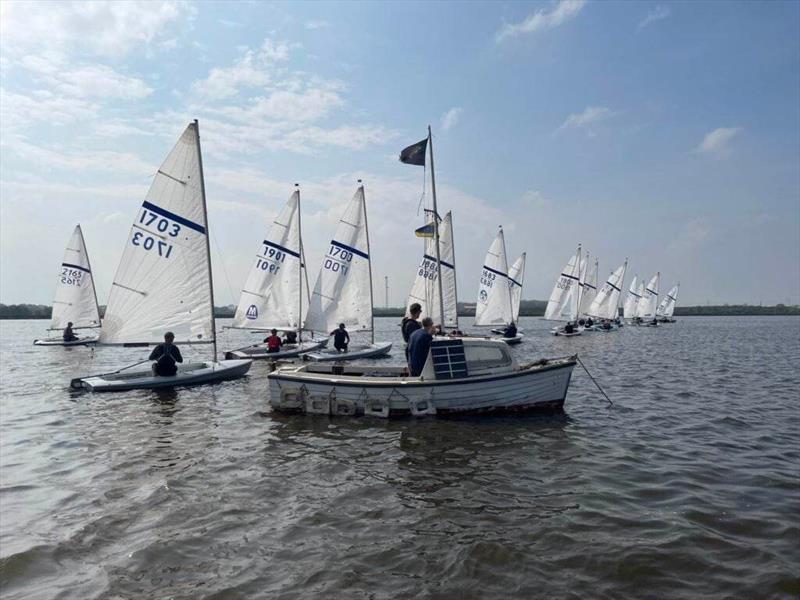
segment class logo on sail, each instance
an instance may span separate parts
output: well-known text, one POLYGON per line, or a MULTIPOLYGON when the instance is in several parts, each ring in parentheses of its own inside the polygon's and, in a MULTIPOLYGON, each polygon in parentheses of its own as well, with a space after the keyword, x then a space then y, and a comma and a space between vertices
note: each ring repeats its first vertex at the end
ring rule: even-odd
POLYGON ((245 315, 247 319, 252 320, 256 320, 258 317, 258 309, 256 305, 250 305, 247 310, 245 315))

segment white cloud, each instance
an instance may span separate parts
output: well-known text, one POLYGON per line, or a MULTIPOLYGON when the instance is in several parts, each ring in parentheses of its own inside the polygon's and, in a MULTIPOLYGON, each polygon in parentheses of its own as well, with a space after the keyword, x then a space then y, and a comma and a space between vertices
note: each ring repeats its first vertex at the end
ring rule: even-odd
POLYGON ((447 131, 454 127, 459 122, 460 118, 463 113, 463 109, 460 107, 453 107, 446 112, 442 117, 441 122, 441 126, 444 131, 447 131))
POLYGON ((658 5, 651 9, 638 25, 636 29, 637 33, 643 30, 643 29, 656 22, 667 18, 671 15, 671 11, 669 7, 658 5))
POLYGON ((705 135, 703 140, 695 149, 696 152, 711 156, 720 157, 727 155, 730 151, 730 144, 732 139, 741 131, 741 127, 733 127, 729 128, 718 128, 705 135))
POLYGON ((495 35, 496 42, 500 43, 510 38, 554 28, 575 17, 583 8, 586 4, 585 0, 560 0, 549 9, 541 9, 530 15, 518 23, 505 24, 495 35))
POLYGON ((74 49, 106 57, 119 57, 134 51, 141 52, 142 48, 160 41, 165 29, 171 24, 191 22, 196 14, 195 8, 187 2, 173 1, 79 2, 28 2, 5 1, 0 4, 0 33, 2 37, 4 50, 11 50, 19 53, 29 50, 37 52, 55 49, 60 50, 74 49))
POLYGON ((305 23, 305 28, 309 30, 316 30, 330 27, 332 25, 328 21, 322 20, 310 20, 305 23))
POLYGON ((16 93, 0 88, 0 121, 4 135, 12 131, 25 129, 30 123, 46 121, 54 125, 63 125, 82 120, 91 119, 95 117, 99 108, 98 105, 85 99, 56 96, 47 90, 40 90, 33 92, 29 95, 16 93))
POLYGON ((563 123, 559 127, 556 131, 572 128, 580 128, 606 120, 618 114, 617 112, 605 107, 589 106, 582 112, 569 115, 563 123))

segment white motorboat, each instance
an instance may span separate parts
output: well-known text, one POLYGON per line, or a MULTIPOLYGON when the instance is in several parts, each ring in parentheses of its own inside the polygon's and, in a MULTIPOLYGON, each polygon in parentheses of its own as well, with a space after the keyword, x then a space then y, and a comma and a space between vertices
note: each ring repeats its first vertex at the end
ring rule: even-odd
POLYGON ((268 375, 270 405, 275 412, 347 416, 392 417, 506 412, 511 411, 562 411, 572 371, 576 364, 576 357, 548 359, 519 365, 506 345, 498 340, 469 338, 450 339, 437 337, 433 340, 421 377, 411 377, 405 368, 361 365, 323 365, 311 363, 281 367, 268 375))
POLYGON ((77 333, 83 330, 97 330, 100 326, 100 314, 88 254, 80 225, 77 225, 66 248, 59 272, 49 331, 54 332, 63 332, 68 323, 72 323, 77 340, 65 341, 62 335, 33 340, 34 345, 43 346, 78 346, 91 344, 97 341, 97 335, 91 331, 87 334, 77 333))
POLYGON ((567 333, 564 327, 558 327, 551 330, 551 334, 569 337, 581 335, 583 328, 577 325, 577 320, 581 298, 580 273, 582 263, 581 258, 581 246, 578 245, 577 251, 569 260, 567 264, 560 274, 552 291, 543 318, 547 320, 565 321, 574 324, 573 332, 567 333))
POLYGON ((370 334, 370 343, 363 343, 351 341, 346 352, 339 352, 335 349, 317 351, 304 354, 309 360, 324 361, 339 361, 388 355, 392 346, 391 342, 374 342, 373 298, 369 235, 364 188, 359 179, 359 186, 341 218, 323 261, 309 304, 304 329, 329 337, 342 324, 352 333, 361 332, 370 334))
POLYGON ((182 386, 203 384, 244 376, 253 362, 249 360, 216 361, 216 327, 213 312, 213 290, 206 204, 198 124, 195 120, 186 129, 159 169, 132 226, 112 287, 98 342, 103 345, 146 346, 161 343, 166 330, 174 333, 176 344, 213 344, 213 361, 180 364, 175 376, 155 376, 150 368, 123 369, 110 373, 73 379, 70 386, 91 391, 114 391, 182 386))

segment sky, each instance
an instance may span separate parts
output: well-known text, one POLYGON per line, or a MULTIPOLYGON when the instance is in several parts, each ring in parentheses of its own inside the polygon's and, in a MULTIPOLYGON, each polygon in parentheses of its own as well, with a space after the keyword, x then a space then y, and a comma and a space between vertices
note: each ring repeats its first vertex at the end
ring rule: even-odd
POLYGON ((628 257, 628 277, 662 273, 662 293, 679 280, 680 304, 800 302, 800 2, 591 2, 563 0, 550 2, 423 3, 239 2, 1 3, 0 12, 0 303, 51 303, 63 251, 76 222, 83 226, 101 304, 107 295, 131 225, 156 170, 191 118, 200 120, 217 304, 234 304, 264 234, 298 182, 302 189, 304 243, 312 280, 342 211, 363 178, 368 206, 376 306, 384 306, 384 277, 389 277, 389 305, 403 305, 422 254, 422 241, 412 234, 424 218, 417 211, 423 189, 423 168, 399 163, 399 150, 433 132, 439 210, 453 210, 459 301, 475 302, 483 258, 500 224, 504 227, 510 260, 528 251, 523 298, 547 299, 559 273, 578 243, 599 260, 602 279, 628 257))

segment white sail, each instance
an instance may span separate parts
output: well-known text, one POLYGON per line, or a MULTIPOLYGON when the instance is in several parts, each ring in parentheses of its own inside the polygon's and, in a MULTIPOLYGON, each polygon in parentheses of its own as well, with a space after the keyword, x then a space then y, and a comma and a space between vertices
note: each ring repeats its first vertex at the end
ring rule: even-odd
POLYGON ((679 283, 671 288, 659 305, 657 309, 657 316, 669 317, 673 316, 677 300, 679 288, 679 283))
POLYGON ((301 267, 300 196, 296 189, 272 225, 267 236, 259 246, 254 262, 244 286, 234 318, 233 327, 260 329, 298 330, 301 326, 302 315, 307 312, 308 301, 306 268, 301 267))
POLYGON ((305 324, 306 329, 327 334, 343 322, 350 330, 367 331, 372 330, 372 298, 369 249, 364 191, 360 185, 340 220, 334 237, 325 256, 311 297, 305 324))
POLYGON ((657 272, 651 279, 645 287, 642 298, 639 302, 639 307, 637 313, 638 316, 644 319, 652 319, 655 317, 658 300, 660 277, 660 273, 657 272))
POLYGON ((638 292, 638 276, 635 275, 630 285, 624 304, 624 317, 627 319, 635 318, 637 314, 637 307, 640 296, 638 292))
POLYGON ((50 329, 63 329, 72 321, 74 329, 100 327, 100 318, 93 278, 82 232, 80 225, 77 225, 65 250, 64 256, 59 271, 56 292, 53 304, 50 329))
POLYGON ((637 288, 637 293, 638 297, 636 307, 636 313, 631 315, 633 317, 641 318, 644 305, 644 301, 643 301, 645 293, 645 283, 643 279, 639 284, 637 288))
POLYGON ((597 293, 588 311, 588 315, 603 319, 616 319, 619 315, 618 305, 627 266, 627 260, 611 274, 606 282, 597 293))
POLYGON ((524 251, 513 264, 509 271, 509 284, 512 307, 512 318, 516 323, 519 317, 521 299, 524 280, 524 275, 526 259, 526 254, 524 251))
POLYGON ((479 326, 495 326, 509 324, 513 319, 511 298, 508 281, 508 267, 503 230, 501 228, 486 255, 481 275, 474 325, 479 326))
POLYGON ((563 320, 572 321, 577 319, 579 294, 579 272, 581 260, 581 249, 580 244, 577 250, 562 271, 554 287, 547 305, 544 318, 550 320, 563 320))
POLYGON ((101 344, 160 343, 166 330, 174 332, 176 343, 213 342, 213 330, 206 215, 202 184, 197 123, 192 123, 186 129, 157 172, 145 199, 134 220, 112 287, 99 340, 101 344))
MULTIPOLYGON (((594 264, 586 267, 584 276, 582 276, 583 282, 581 294, 581 300, 579 310, 579 314, 584 315, 589 314, 589 310, 597 294, 597 288, 599 264, 596 258, 594 264)), ((588 263, 588 254, 587 252, 586 263, 588 263)))
MULTIPOLYGON (((415 280, 408 298, 406 316, 410 316, 409 307, 416 302, 422 306, 422 317, 430 316, 436 323, 440 323, 439 306, 439 289, 437 278, 435 238, 425 238, 425 252, 418 268, 415 280)), ((439 225, 440 250, 442 279, 442 292, 444 299, 444 328, 458 328, 455 259, 452 216, 449 211, 439 225)))

